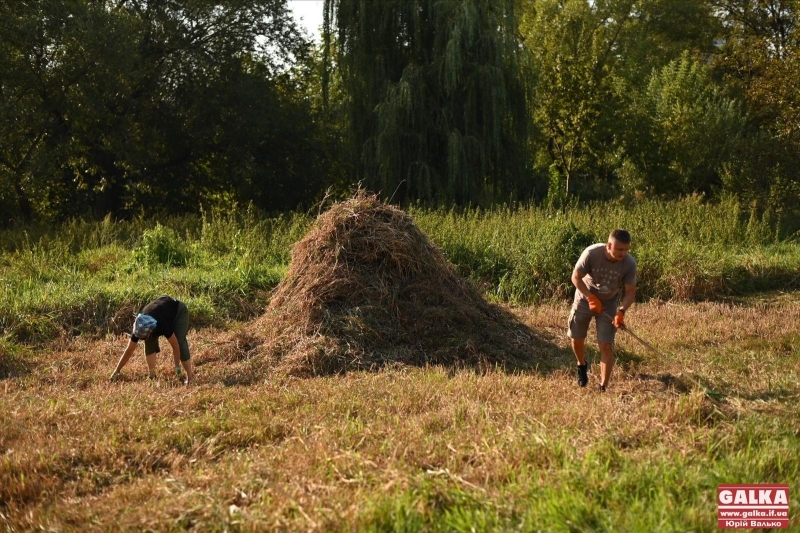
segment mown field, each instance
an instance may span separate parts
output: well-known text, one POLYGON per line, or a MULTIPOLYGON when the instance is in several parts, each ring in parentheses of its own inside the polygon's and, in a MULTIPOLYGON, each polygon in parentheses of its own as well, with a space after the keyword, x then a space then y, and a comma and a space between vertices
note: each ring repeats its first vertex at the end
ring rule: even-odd
MULTIPOLYGON (((56 229, 32 228, 3 233, 0 273, 0 522, 5 530, 127 530, 596 531, 715 531, 717 485, 721 483, 789 483, 793 529, 800 529, 797 494, 800 485, 800 245, 767 217, 748 217, 734 204, 706 205, 692 200, 669 204, 606 205, 555 212, 533 208, 484 212, 410 209, 413 218, 463 274, 479 285, 490 300, 506 307, 541 339, 538 366, 524 372, 485 369, 393 366, 378 371, 302 379, 266 372, 258 358, 249 357, 240 332, 262 313, 271 292, 288 268, 291 245, 308 230, 314 214, 264 218, 245 210, 193 218, 68 224, 56 229), (589 388, 574 385, 574 359, 564 334, 571 267, 584 245, 601 241, 612 226, 627 226, 635 236, 632 252, 640 264, 640 301, 628 315, 629 327, 664 353, 657 356, 623 333, 618 338, 618 366, 608 393, 596 391, 600 364, 591 364, 589 388), (121 382, 108 382, 136 308, 163 292, 188 302, 193 322, 190 338, 199 386, 184 388, 171 377, 168 350, 161 352, 159 381, 149 381, 141 352, 130 363, 121 382), (695 381, 722 395, 709 397, 695 381)), ((600 363, 593 348, 588 359, 600 363)))

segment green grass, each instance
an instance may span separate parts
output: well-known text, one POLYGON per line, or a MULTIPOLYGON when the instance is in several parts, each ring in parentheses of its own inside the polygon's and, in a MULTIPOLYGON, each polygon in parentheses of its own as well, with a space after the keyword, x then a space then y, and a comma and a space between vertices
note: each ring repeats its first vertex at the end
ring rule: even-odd
POLYGON ((492 211, 443 209, 435 211, 411 210, 418 224, 459 268, 461 272, 482 284, 487 293, 499 301, 525 304, 566 297, 574 291, 569 279, 574 265, 583 248, 589 244, 606 241, 611 228, 622 227, 630 230, 633 237, 631 252, 639 266, 638 293, 641 299, 706 299, 772 289, 800 287, 800 247, 795 234, 777 238, 775 225, 769 219, 747 216, 733 200, 710 205, 689 199, 681 202, 642 201, 630 204, 611 203, 572 208, 564 212, 538 208, 499 208, 492 211))
POLYGON ((566 436, 555 440, 534 434, 534 441, 519 443, 530 447, 531 461, 514 469, 506 483, 490 496, 483 490, 448 472, 416 480, 410 488, 382 499, 373 507, 364 524, 364 529, 374 531, 665 531, 716 531, 716 485, 742 479, 793 479, 800 471, 798 443, 791 428, 746 418, 739 427, 719 426, 705 437, 707 449, 687 454, 685 450, 670 450, 662 447, 654 450, 635 449, 628 438, 615 435, 600 439, 583 450, 576 450, 566 436), (765 443, 766 449, 757 449, 756 442, 765 443))
MULTIPOLYGON (((127 327, 131 314, 152 298, 165 292, 190 303, 195 323, 220 326, 231 320, 246 320, 258 315, 288 267, 292 244, 303 236, 313 220, 302 213, 266 219, 248 209, 157 220, 74 222, 55 228, 30 227, 2 232, 0 255, 0 334, 21 342, 43 342, 63 335, 116 333, 127 327)), ((632 252, 639 262, 638 299, 686 300, 713 299, 770 290, 800 288, 800 245, 795 235, 781 235, 771 218, 749 216, 733 201, 709 204, 690 199, 678 202, 643 201, 631 204, 612 203, 570 208, 565 212, 533 207, 451 210, 410 209, 413 218, 464 276, 472 278, 494 301, 521 304, 568 299, 574 290, 569 280, 574 263, 585 245, 604 241, 611 227, 628 227, 634 236, 632 252)))
POLYGON ((190 217, 167 221, 170 226, 140 221, 112 223, 109 219, 94 224, 75 222, 48 233, 40 230, 38 241, 8 239, 9 248, 0 255, 0 332, 22 342, 42 342, 66 335, 118 332, 128 328, 134 312, 154 297, 166 293, 185 300, 191 307, 195 324, 220 324, 226 321, 248 319, 260 314, 268 298, 268 292, 279 283, 287 269, 291 244, 301 237, 309 221, 302 216, 289 216, 273 219, 256 220, 250 212, 219 214, 196 220, 190 217))

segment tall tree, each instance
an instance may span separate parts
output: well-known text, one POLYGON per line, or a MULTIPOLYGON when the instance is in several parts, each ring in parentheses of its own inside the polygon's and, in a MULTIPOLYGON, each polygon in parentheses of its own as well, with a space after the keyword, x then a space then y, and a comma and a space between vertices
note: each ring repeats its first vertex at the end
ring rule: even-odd
POLYGON ((7 218, 19 216, 26 220, 32 219, 37 206, 46 201, 47 176, 57 173, 58 168, 46 154, 65 139, 67 121, 64 110, 66 95, 90 69, 81 56, 74 62, 65 61, 63 50, 72 44, 62 36, 64 22, 70 10, 60 2, 14 2, 2 1, 0 5, 0 196, 7 218))
POLYGON ((714 65, 729 91, 744 99, 750 119, 750 134, 735 163, 729 165, 726 180, 729 187, 761 206, 796 209, 796 200, 800 193, 800 88, 800 0, 711 0, 724 29, 721 35, 721 52, 715 59, 714 65))
MULTIPOLYGON (((539 146, 547 151, 538 158, 553 166, 553 175, 563 177, 562 183, 554 182, 553 186, 563 188, 563 195, 569 197, 578 186, 587 184, 576 183, 581 176, 584 182, 601 178, 598 171, 604 151, 613 151, 614 129, 619 126, 609 119, 618 115, 621 101, 614 92, 614 77, 620 61, 618 53, 623 28, 631 23, 633 1, 588 3, 584 0, 540 0, 530 5, 523 20, 522 31, 536 67, 536 82, 532 97, 533 117, 542 136, 539 146)), ((558 193, 551 187, 550 194, 558 193)))
POLYGON ((435 199, 463 203, 499 198, 511 193, 524 173, 525 162, 524 151, 527 124, 524 88, 519 78, 520 62, 514 0, 390 0, 370 2, 359 0, 325 0, 326 27, 337 26, 338 63, 348 98, 352 141, 359 177, 368 187, 382 191, 386 197, 435 199))
POLYGON ((644 140, 658 141, 647 135, 636 112, 638 96, 644 94, 652 71, 661 68, 687 49, 698 55, 711 54, 715 35, 711 8, 693 0, 536 0, 524 3, 521 30, 536 67, 531 103, 537 135, 532 145, 538 173, 548 173, 551 181, 549 195, 568 196, 576 193, 589 198, 606 197, 617 193, 615 185, 630 161, 626 151, 656 150, 654 146, 642 147, 644 140))
POLYGON ((710 68, 684 52, 681 57, 671 62, 661 69, 654 69, 647 86, 632 111, 640 128, 636 140, 630 140, 626 146, 626 164, 622 173, 623 185, 629 188, 672 197, 699 192, 711 194, 723 185, 722 177, 725 165, 730 163, 735 152, 740 149, 745 122, 740 103, 723 95, 720 89, 712 81, 710 68))
POLYGON ((115 213, 143 206, 148 209, 192 210, 200 201, 224 197, 256 201, 265 209, 294 207, 316 189, 321 167, 310 106, 298 94, 293 65, 303 62, 309 51, 283 0, 164 0, 156 2, 137 0, 32 0, 24 2, 0 1, 0 111, 0 199, 24 217, 115 213))

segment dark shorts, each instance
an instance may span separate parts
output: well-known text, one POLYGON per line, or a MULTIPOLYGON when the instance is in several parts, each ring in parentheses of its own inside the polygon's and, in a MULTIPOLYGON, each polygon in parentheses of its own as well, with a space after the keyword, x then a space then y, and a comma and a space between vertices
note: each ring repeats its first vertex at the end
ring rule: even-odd
MULTIPOLYGON (((183 302, 178 301, 178 311, 175 319, 173 323, 173 330, 180 348, 180 361, 188 361, 190 358, 190 353, 187 338, 189 323, 188 307, 183 302)), ((149 355, 160 352, 158 337, 151 337, 145 340, 145 354, 149 355)))
POLYGON ((602 302, 603 306, 603 313, 598 315, 590 311, 586 298, 582 298, 574 303, 569 316, 568 329, 568 335, 571 339, 580 340, 585 339, 587 335, 590 323, 593 317, 596 321, 597 339, 599 342, 614 343, 617 329, 612 323, 614 314, 617 307, 618 298, 602 302))

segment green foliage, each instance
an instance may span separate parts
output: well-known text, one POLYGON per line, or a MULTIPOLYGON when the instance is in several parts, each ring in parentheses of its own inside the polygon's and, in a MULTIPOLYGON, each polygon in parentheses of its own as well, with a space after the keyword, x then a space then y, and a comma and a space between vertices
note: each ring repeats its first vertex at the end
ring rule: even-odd
MULTIPOLYGON (((797 211, 792 205, 800 190, 798 179, 798 101, 791 82, 800 72, 796 2, 781 3, 780 9, 745 1, 720 2, 607 0, 595 2, 579 0, 546 0, 522 3, 520 29, 534 69, 521 75, 528 75, 528 105, 533 118, 530 159, 539 180, 550 181, 549 195, 554 198, 556 184, 550 171, 554 164, 562 176, 565 195, 590 200, 605 200, 638 193, 659 194, 669 199, 700 191, 712 197, 722 192, 732 193, 761 210, 767 205, 784 212, 797 211)), ((544 197, 532 187, 531 193, 544 197)))
POLYGON ((54 229, 33 226, 30 232, 17 235, 5 229, 7 249, 0 251, 0 333, 15 341, 38 342, 65 335, 128 331, 134 312, 151 299, 165 293, 181 298, 190 305, 193 325, 212 324, 227 320, 248 318, 260 313, 268 297, 268 291, 282 279, 288 264, 291 245, 304 234, 310 220, 302 214, 263 219, 250 209, 226 212, 213 210, 201 219, 189 216, 154 222, 141 219, 124 222, 71 222, 54 229))
POLYGON ((546 0, 528 4, 521 27, 536 70, 529 102, 537 128, 542 137, 535 139, 534 149, 547 153, 548 166, 555 166, 563 178, 563 196, 568 197, 580 189, 582 179, 588 179, 588 174, 598 166, 598 150, 609 149, 601 146, 602 138, 613 138, 614 123, 603 118, 618 115, 620 103, 610 88, 618 58, 609 52, 617 43, 621 28, 629 23, 625 10, 630 7, 627 3, 589 3, 582 0, 546 0))
POLYGON ((491 496, 458 478, 443 472, 442 479, 419 479, 409 487, 374 501, 361 529, 366 531, 604 531, 620 529, 626 531, 710 531, 716 529, 716 510, 711 496, 716 495, 717 485, 739 475, 760 483, 792 481, 800 471, 800 448, 790 426, 753 416, 723 435, 711 433, 708 437, 707 450, 696 450, 688 454, 665 446, 649 451, 646 458, 612 440, 595 440, 585 449, 576 449, 574 443, 563 437, 536 437, 518 444, 528 449, 535 464, 515 468, 499 489, 500 494, 491 496), (552 472, 545 483, 540 482, 543 470, 552 472), (546 448, 537 442, 546 439, 546 448))
POLYGON ((252 202, 265 209, 290 209, 310 200, 322 187, 322 147, 326 135, 318 127, 300 89, 307 72, 308 46, 298 31, 283 0, 157 2, 37 0, 20 4, 0 2, 0 169, 0 224, 37 219, 62 220, 74 216, 129 215, 141 210, 150 214, 166 208, 174 212, 194 212, 199 201, 211 202, 226 195, 252 202))
POLYGON ((760 214, 768 209, 781 220, 798 216, 796 199, 800 193, 800 39, 797 1, 755 2, 748 0, 538 0, 534 2, 459 0, 325 0, 323 44, 314 49, 298 31, 285 0, 187 1, 36 0, 0 3, 0 225, 33 231, 33 221, 60 222, 71 219, 195 213, 200 205, 227 208, 246 201, 270 213, 307 208, 327 190, 336 198, 357 181, 397 202, 420 199, 431 205, 492 205, 508 201, 548 200, 552 208, 577 200, 596 201, 654 193, 670 200, 699 191, 712 198, 731 193, 760 214))
POLYGON ((142 234, 141 243, 133 252, 133 259, 142 266, 151 267, 164 265, 169 266, 181 266, 186 264, 189 254, 184 243, 173 229, 158 224, 151 230, 147 230, 142 234))
POLYGON ((761 210, 768 207, 785 212, 797 211, 796 200, 800 193, 800 99, 795 89, 800 72, 800 5, 797 1, 777 2, 751 2, 743 0, 733 0, 719 4, 717 14, 723 25, 720 42, 722 46, 712 63, 717 74, 724 82, 723 88, 727 93, 744 101, 748 120, 747 136, 741 150, 737 151, 725 169, 724 180, 726 188, 761 210))
POLYGON ((609 0, 590 2, 579 0, 543 0, 523 3, 520 28, 534 66, 530 82, 529 103, 535 131, 531 145, 533 163, 539 175, 551 175, 548 167, 555 166, 563 177, 564 195, 599 200, 617 197, 617 173, 630 164, 630 148, 633 144, 658 151, 662 139, 649 137, 647 126, 635 112, 638 103, 635 95, 645 89, 651 69, 659 69, 686 50, 707 54, 714 51, 714 19, 708 6, 698 2, 653 0, 634 2, 627 0, 609 0))
MULTIPOLYGON (((705 57, 712 57, 718 50, 717 36, 721 33, 723 21, 718 18, 712 2, 692 0, 645 0, 634 2, 620 2, 631 7, 629 22, 622 30, 619 40, 619 54, 622 64, 619 71, 620 77, 629 88, 645 88, 653 70, 658 70, 688 51, 692 56, 705 57)), ((614 4, 614 0, 605 0, 609 4, 614 4)))
POLYGON ((347 96, 354 155, 359 176, 363 176, 365 186, 395 200, 414 199, 453 201, 462 204, 507 197, 524 176, 527 117, 522 80, 517 74, 523 65, 516 36, 515 1, 480 2, 473 0, 395 0, 383 2, 363 2, 355 0, 326 0, 326 12, 331 21, 335 17, 338 33, 338 62, 347 96))
POLYGON ((568 188, 556 164, 552 164, 549 169, 549 185, 547 193, 547 203, 550 208, 554 209, 558 209, 564 206, 568 199, 568 188))
POLYGON ((10 335, 4 335, 0 337, 0 380, 8 379, 26 373, 30 371, 30 357, 27 349, 11 339, 10 335))
MULTIPOLYGON (((157 222, 141 219, 124 222, 71 222, 56 229, 36 228, 16 236, 6 229, 8 248, 0 252, 0 334, 12 341, 40 341, 66 335, 127 331, 133 312, 159 294, 171 294, 189 303, 195 325, 252 318, 262 312, 271 290, 279 283, 288 268, 292 245, 306 233, 312 220, 302 213, 266 218, 251 208, 227 210, 215 209, 204 211, 201 217, 180 217, 157 222)), ((409 209, 415 221, 462 274, 477 284, 487 296, 497 301, 524 304, 571 297, 574 290, 569 279, 574 265, 586 245, 605 241, 611 228, 626 227, 633 235, 632 255, 638 260, 638 299, 704 299, 766 290, 800 288, 800 248, 792 232, 781 234, 779 220, 769 212, 743 211, 733 197, 713 204, 694 197, 674 202, 607 203, 554 209, 529 207, 409 209)))
POLYGON ((525 304, 555 298, 569 298, 574 292, 569 278, 582 249, 589 244, 605 241, 612 228, 621 227, 629 229, 633 236, 632 255, 637 259, 639 271, 637 298, 702 299, 786 287, 796 287, 800 281, 794 272, 800 260, 800 250, 796 244, 776 239, 776 220, 743 211, 732 197, 716 204, 705 202, 698 196, 684 200, 673 202, 641 201, 634 203, 601 203, 558 211, 536 208, 481 210, 412 210, 415 220, 465 276, 470 277, 495 299, 525 304))
POLYGON ((628 145, 635 170, 625 169, 622 176, 624 187, 672 197, 697 192, 710 193, 723 184, 721 177, 722 169, 739 149, 746 120, 736 101, 722 96, 712 82, 710 69, 685 53, 680 58, 653 73, 642 98, 639 118, 641 126, 637 137, 628 145))

